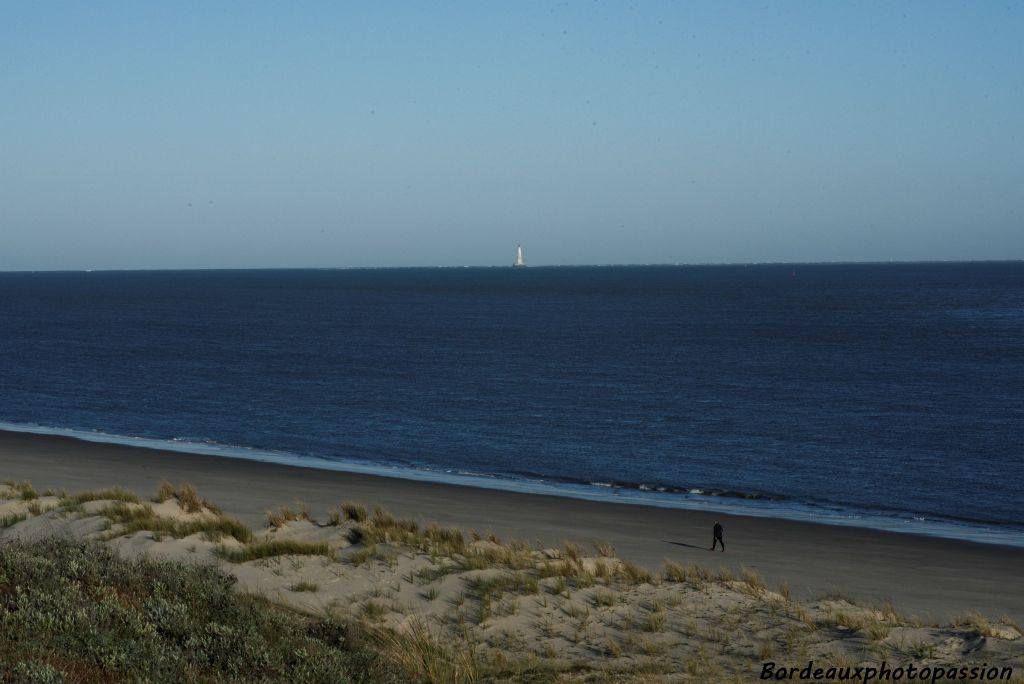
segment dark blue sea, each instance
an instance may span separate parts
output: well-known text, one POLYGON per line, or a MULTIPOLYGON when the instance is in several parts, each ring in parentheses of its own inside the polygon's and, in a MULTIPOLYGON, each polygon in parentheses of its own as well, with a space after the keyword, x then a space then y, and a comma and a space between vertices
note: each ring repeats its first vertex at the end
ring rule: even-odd
POLYGON ((1024 545, 1024 262, 991 263, 221 271, 0 273, 0 427, 240 457, 591 498, 804 519, 1024 545))

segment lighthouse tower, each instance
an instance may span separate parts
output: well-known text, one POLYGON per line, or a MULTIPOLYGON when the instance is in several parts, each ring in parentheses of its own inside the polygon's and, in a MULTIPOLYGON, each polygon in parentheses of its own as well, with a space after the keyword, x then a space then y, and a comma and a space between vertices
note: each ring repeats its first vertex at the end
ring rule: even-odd
POLYGON ((526 265, 523 257, 523 253, 521 245, 517 245, 517 249, 516 258, 513 267, 525 267, 526 265))

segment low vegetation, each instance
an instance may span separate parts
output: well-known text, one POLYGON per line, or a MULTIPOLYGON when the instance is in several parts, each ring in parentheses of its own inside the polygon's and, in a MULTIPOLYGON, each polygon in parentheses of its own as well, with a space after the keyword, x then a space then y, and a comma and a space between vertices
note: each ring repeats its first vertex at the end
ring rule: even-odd
POLYGON ((210 541, 219 541, 225 536, 232 537, 240 542, 249 542, 254 538, 251 529, 236 519, 221 515, 209 518, 181 520, 158 516, 148 504, 134 505, 118 502, 102 508, 98 513, 106 517, 117 526, 107 534, 107 539, 143 531, 147 531, 159 535, 165 535, 175 538, 182 538, 201 533, 210 541))
POLYGON ((188 483, 183 483, 176 487, 166 481, 162 481, 159 485, 154 501, 158 503, 162 503, 171 499, 175 499, 184 511, 191 513, 201 512, 205 509, 215 513, 221 513, 219 507, 200 496, 194 486, 188 483))
POLYGON ((330 620, 305 617, 277 609, 263 600, 231 591, 234 579, 209 566, 143 560, 123 561, 101 544, 50 539, 33 543, 6 543, 0 558, 0 601, 7 609, 0 623, 0 681, 22 682, 195 681, 224 682, 256 681, 343 682, 402 681, 378 654, 355 641, 346 626, 330 620))
POLYGON ((73 504, 80 504, 92 501, 117 501, 131 503, 140 503, 140 498, 131 491, 118 487, 106 489, 87 491, 65 497, 62 501, 62 505, 73 504))
POLYGON ((1019 626, 968 613, 946 627, 925 625, 898 615, 891 605, 863 606, 838 594, 800 603, 784 584, 774 592, 754 570, 665 562, 657 571, 623 561, 608 542, 593 539, 587 547, 568 540, 557 549, 397 516, 384 509, 344 500, 322 524, 300 503, 268 511, 266 528, 256 532, 223 514, 188 485, 161 484, 153 505, 119 488, 68 496, 25 497, 30 483, 8 483, 0 537, 12 538, 27 517, 42 514, 89 532, 96 541, 4 542, 0 563, 0 663, 0 681, 286 681, 531 682, 748 681, 763 660, 802 662, 812 658, 833 664, 963 662, 981 640, 1018 644, 1008 650, 977 653, 979 659, 1008 662, 1024 653, 1019 626), (143 554, 167 549, 196 562, 182 565, 145 560, 114 562, 105 544, 134 534, 127 552, 143 554), (244 587, 280 602, 279 607, 232 589, 236 574, 244 587), (33 634, 30 628, 43 630, 40 643, 9 643, 14 633, 33 634), (84 630, 82 640, 64 648, 73 627, 84 630), (172 546, 169 538, 203 535, 172 546), (32 571, 54 578, 33 584, 32 571), (176 680, 166 673, 180 667, 176 680))
POLYGON ((284 540, 271 540, 269 541, 257 541, 238 548, 221 547, 216 551, 220 557, 232 563, 241 563, 269 557, 292 555, 317 555, 331 558, 333 553, 327 543, 284 540))

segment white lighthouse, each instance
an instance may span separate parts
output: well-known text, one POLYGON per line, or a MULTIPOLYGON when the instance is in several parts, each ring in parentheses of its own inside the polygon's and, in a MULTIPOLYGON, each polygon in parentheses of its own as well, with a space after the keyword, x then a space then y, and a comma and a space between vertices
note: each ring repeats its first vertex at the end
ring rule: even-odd
POLYGON ((523 256, 523 251, 521 245, 517 245, 517 249, 516 258, 513 267, 525 267, 526 265, 523 256))

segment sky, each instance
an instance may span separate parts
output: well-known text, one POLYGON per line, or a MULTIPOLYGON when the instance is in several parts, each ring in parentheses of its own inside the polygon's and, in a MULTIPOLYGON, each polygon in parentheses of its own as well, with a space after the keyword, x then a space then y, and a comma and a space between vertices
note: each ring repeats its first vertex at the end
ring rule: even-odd
POLYGON ((521 243, 528 264, 679 263, 1023 259, 1024 249, 1024 3, 1014 2, 480 2, 25 2, 0 2, 0 269, 211 268, 509 265, 521 243))

